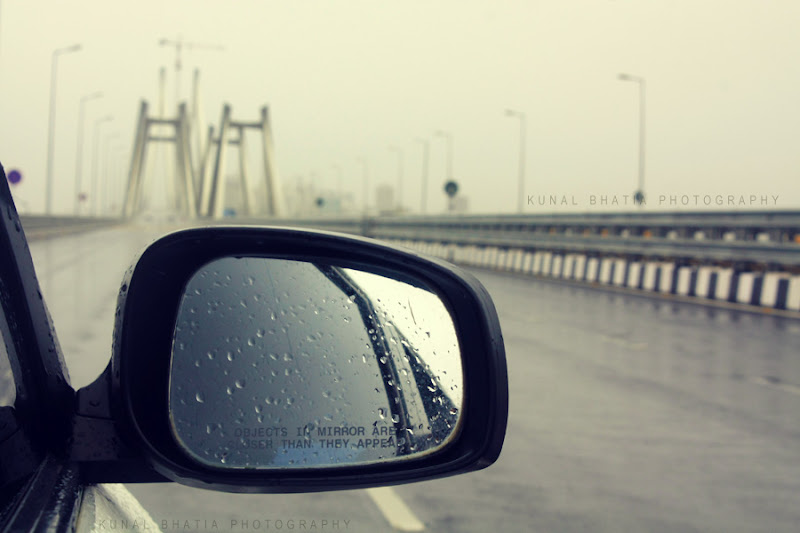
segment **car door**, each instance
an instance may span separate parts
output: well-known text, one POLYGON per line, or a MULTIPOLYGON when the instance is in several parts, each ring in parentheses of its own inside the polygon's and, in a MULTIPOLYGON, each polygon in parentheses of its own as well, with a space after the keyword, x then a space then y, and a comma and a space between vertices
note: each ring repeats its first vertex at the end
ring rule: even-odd
POLYGON ((57 339, 36 278, 30 253, 10 192, 4 171, 0 165, 0 315, 0 531, 90 531, 111 520, 138 520, 139 525, 150 518, 121 486, 87 487, 82 484, 78 466, 66 458, 74 396, 57 339), (119 510, 134 509, 134 517, 119 510))

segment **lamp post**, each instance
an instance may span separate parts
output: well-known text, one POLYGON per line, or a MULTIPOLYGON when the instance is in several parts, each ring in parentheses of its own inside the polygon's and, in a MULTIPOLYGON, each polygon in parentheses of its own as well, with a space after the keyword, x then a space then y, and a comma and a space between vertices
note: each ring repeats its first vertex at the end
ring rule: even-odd
POLYGON ((428 139, 417 138, 417 142, 422 144, 423 148, 421 186, 421 213, 425 214, 426 210, 427 192, 428 171, 429 165, 429 159, 430 143, 428 139))
POLYGON ((93 214, 97 216, 98 197, 97 199, 98 173, 98 155, 99 133, 100 127, 105 123, 114 119, 109 115, 104 117, 96 119, 94 124, 93 141, 92 164, 92 192, 91 197, 93 214))
POLYGON ((525 174, 526 146, 526 116, 523 112, 510 109, 506 109, 505 114, 508 117, 515 117, 519 119, 520 124, 519 147, 518 172, 518 213, 523 213, 523 205, 525 174))
POLYGON ((399 214, 402 208, 402 204, 401 195, 404 170, 404 152, 401 148, 394 146, 389 146, 388 149, 392 152, 396 152, 398 155, 398 166, 397 189, 396 209, 399 214))
POLYGON ((60 48, 53 51, 51 62, 51 77, 50 98, 49 113, 48 136, 46 167, 46 192, 45 211, 48 215, 52 213, 52 189, 53 187, 52 178, 54 145, 54 139, 55 117, 57 68, 58 58, 60 55, 79 51, 81 47, 80 43, 69 47, 60 48))
POLYGON ((83 142, 85 110, 85 104, 89 101, 102 97, 102 92, 96 92, 84 96, 80 98, 78 125, 77 139, 76 162, 74 205, 74 213, 77 217, 79 213, 80 196, 82 185, 82 170, 83 148, 83 142))
POLYGON ((640 110, 639 115, 639 150, 638 187, 633 200, 642 207, 645 199, 644 192, 645 168, 645 80, 643 77, 622 73, 620 73, 617 78, 622 81, 630 81, 638 84, 639 88, 639 104, 640 110))
POLYGON ((369 173, 368 164, 367 160, 363 157, 359 157, 358 162, 362 164, 363 172, 363 207, 364 215, 366 216, 368 212, 368 201, 369 179, 369 173))

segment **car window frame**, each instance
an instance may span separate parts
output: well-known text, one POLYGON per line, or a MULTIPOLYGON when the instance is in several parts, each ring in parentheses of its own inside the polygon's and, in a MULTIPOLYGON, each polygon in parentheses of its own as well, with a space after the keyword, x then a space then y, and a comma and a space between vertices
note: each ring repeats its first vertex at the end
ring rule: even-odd
POLYGON ((74 391, 70 385, 62 353, 37 280, 27 240, 11 194, 4 168, 0 163, 0 252, 0 307, 4 316, 4 335, 16 391, 14 404, 5 411, 14 427, 3 442, 15 455, 8 457, 16 470, 5 488, 3 507, 0 511, 0 531, 22 531, 66 530, 77 516, 82 488, 76 464, 64 458, 71 425, 74 391))

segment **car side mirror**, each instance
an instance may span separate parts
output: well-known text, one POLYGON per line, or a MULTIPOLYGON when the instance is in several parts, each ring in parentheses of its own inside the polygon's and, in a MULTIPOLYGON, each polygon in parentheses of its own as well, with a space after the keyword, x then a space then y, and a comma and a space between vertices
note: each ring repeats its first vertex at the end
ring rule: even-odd
POLYGON ((128 447, 139 451, 146 462, 163 477, 189 485, 236 492, 295 492, 365 487, 429 479, 483 468, 497 460, 505 434, 508 397, 504 348, 497 315, 488 293, 474 277, 449 264, 366 239, 313 231, 238 227, 193 229, 166 236, 149 247, 130 271, 120 293, 110 380, 113 410, 128 447))

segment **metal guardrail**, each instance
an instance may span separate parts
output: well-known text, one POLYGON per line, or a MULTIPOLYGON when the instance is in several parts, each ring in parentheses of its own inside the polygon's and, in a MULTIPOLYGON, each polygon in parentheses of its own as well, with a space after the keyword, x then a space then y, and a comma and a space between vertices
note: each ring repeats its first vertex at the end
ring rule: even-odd
POLYGON ((585 215, 568 214, 546 215, 460 216, 276 219, 235 219, 236 223, 264 224, 309 227, 362 235, 381 239, 419 241, 467 246, 513 248, 533 251, 542 250, 573 253, 666 259, 687 262, 756 264, 775 269, 800 267, 800 211, 767 211, 763 212, 733 212, 597 214, 585 215))
MULTIPOLYGON (((310 227, 383 239, 431 242, 464 246, 491 247, 584 254, 591 256, 610 256, 664 259, 682 262, 728 263, 764 265, 770 269, 800 269, 800 211, 770 211, 766 212, 592 214, 588 215, 562 214, 555 215, 453 216, 279 219, 239 218, 204 221, 200 223, 269 225, 310 227)), ((41 238, 103 228, 122 223, 123 219, 107 218, 22 216, 22 224, 29 238, 41 238)))
POLYGON ((613 236, 635 236, 668 237, 671 233, 676 237, 694 236, 699 231, 708 239, 734 238, 738 240, 754 240, 765 234, 770 240, 778 242, 791 239, 800 234, 800 211, 762 211, 756 212, 699 212, 629 213, 529 215, 434 217, 401 218, 395 217, 378 219, 381 226, 405 226, 414 225, 428 228, 435 227, 445 229, 465 229, 489 231, 516 231, 540 233, 575 234, 613 236))
POLYGON ((104 229, 124 223, 124 219, 116 218, 104 218, 61 216, 27 215, 20 215, 20 222, 28 240, 47 238, 82 232, 104 229))
POLYGON ((570 253, 582 253, 588 255, 610 255, 710 262, 743 262, 773 265, 800 266, 800 245, 791 243, 781 244, 751 241, 730 242, 705 240, 683 239, 620 238, 612 237, 602 239, 570 236, 546 236, 481 233, 470 235, 454 235, 440 234, 433 240, 434 234, 411 234, 400 231, 376 230, 372 236, 376 238, 433 241, 445 244, 488 246, 532 250, 543 250, 570 253))

